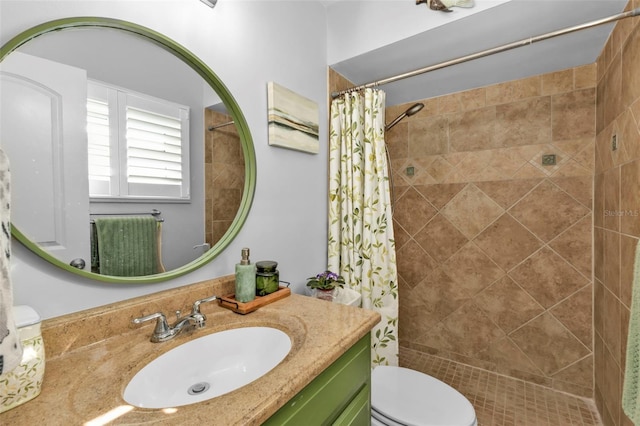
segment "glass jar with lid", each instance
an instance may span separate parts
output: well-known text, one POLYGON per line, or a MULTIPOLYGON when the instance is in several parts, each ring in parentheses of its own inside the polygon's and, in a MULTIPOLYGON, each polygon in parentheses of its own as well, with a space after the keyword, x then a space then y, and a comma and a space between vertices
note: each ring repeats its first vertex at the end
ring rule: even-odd
POLYGON ((260 261, 256 263, 256 295, 263 296, 274 292, 279 289, 279 273, 277 269, 276 270, 278 263, 274 261, 260 261))

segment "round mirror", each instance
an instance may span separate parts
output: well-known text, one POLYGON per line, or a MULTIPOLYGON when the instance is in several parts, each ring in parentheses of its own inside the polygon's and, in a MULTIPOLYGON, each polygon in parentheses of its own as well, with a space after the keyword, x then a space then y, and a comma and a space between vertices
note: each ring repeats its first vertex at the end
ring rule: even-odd
POLYGON ((232 95, 211 69, 185 48, 153 30, 125 21, 106 18, 84 17, 50 21, 15 36, 0 49, 0 83, 1 87, 0 146, 10 158, 12 170, 12 235, 37 255, 59 267, 88 278, 115 283, 149 283, 163 281, 190 272, 215 258, 235 237, 246 220, 254 194, 256 178, 255 152, 247 123, 232 95), (126 250, 113 241, 118 233, 123 235, 126 250), (129 263, 116 272, 106 264, 129 263), (137 262, 147 265, 141 270, 130 265, 137 262))

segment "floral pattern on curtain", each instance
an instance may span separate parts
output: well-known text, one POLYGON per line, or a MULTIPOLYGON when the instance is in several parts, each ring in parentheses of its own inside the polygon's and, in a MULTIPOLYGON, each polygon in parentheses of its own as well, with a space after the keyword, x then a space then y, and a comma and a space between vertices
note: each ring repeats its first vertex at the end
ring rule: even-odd
POLYGON ((367 89, 361 93, 349 93, 332 102, 330 132, 328 265, 330 270, 339 272, 345 279, 347 286, 361 293, 363 308, 375 310, 381 314, 382 320, 372 331, 372 365, 398 365, 398 292, 395 245, 394 240, 388 170, 384 137, 385 103, 385 93, 379 90, 367 89))

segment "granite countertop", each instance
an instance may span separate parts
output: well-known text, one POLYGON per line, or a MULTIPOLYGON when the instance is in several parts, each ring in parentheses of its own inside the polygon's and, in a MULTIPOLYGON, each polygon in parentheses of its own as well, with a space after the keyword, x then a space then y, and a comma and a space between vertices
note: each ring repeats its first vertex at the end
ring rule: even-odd
POLYGON ((189 307, 192 302, 212 294, 224 295, 233 289, 233 277, 217 279, 134 299, 128 301, 45 321, 43 327, 47 361, 41 395, 0 415, 0 424, 88 424, 155 424, 260 425, 368 332, 380 319, 379 314, 368 310, 341 305, 294 294, 245 315, 239 315, 214 303, 205 303, 200 307, 207 317, 206 328, 182 334, 166 343, 151 343, 149 339, 156 321, 142 327, 130 325, 131 318, 160 311, 171 317, 170 312, 189 307), (286 332, 292 340, 292 350, 278 366, 251 384, 221 396, 195 404, 168 409, 145 409, 130 406, 121 398, 127 383, 145 365, 166 351, 195 338, 220 331, 245 326, 270 326, 286 332))

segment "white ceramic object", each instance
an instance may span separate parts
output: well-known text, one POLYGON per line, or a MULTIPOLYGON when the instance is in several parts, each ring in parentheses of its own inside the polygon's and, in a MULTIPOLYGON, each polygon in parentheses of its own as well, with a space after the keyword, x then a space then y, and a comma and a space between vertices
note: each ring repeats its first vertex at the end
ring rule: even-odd
POLYGON ((470 402, 457 390, 435 378, 417 371, 395 366, 377 366, 372 373, 372 424, 426 426, 430 425, 445 426, 476 426, 477 422, 474 408, 470 402))
POLYGON ((125 389, 123 396, 126 402, 137 407, 150 408, 164 408, 180 406, 196 403, 225 394, 248 384, 259 378, 277 366, 291 350, 291 340, 287 334, 280 330, 268 327, 246 327, 218 332, 189 341, 163 354, 144 367, 134 376, 125 389))
POLYGON ((361 294, 354 290, 347 288, 337 288, 337 293, 334 297, 333 302, 342 304, 346 305, 359 307, 361 299, 361 294))

